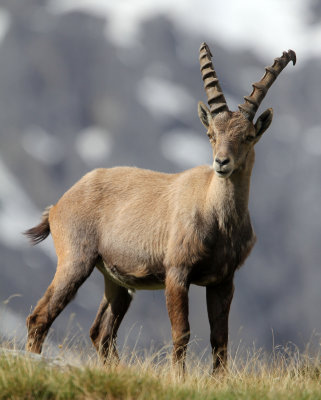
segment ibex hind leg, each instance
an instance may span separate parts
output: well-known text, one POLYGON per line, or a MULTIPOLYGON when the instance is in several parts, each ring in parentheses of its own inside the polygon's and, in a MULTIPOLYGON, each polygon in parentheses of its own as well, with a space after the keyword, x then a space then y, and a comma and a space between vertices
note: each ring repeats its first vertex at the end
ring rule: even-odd
POLYGON ((78 258, 68 260, 58 261, 57 271, 51 283, 43 296, 39 301, 34 310, 28 317, 26 322, 28 331, 28 336, 26 350, 37 353, 41 353, 43 343, 45 339, 50 327, 56 318, 74 297, 82 283, 86 280, 93 270, 96 261, 94 257, 86 257, 80 258, 78 253, 78 258))
POLYGON ((132 294, 125 288, 118 285, 105 277, 105 292, 95 319, 90 331, 90 336, 99 356, 104 363, 118 362, 119 358, 116 347, 116 338, 118 329, 130 305, 132 298, 132 294))

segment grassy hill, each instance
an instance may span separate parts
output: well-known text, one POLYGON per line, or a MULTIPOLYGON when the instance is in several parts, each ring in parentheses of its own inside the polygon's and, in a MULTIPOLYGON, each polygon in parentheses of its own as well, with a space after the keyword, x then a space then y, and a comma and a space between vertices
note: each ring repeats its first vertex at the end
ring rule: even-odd
POLYGON ((187 374, 184 380, 177 378, 172 370, 168 356, 164 358, 160 353, 149 355, 142 358, 132 353, 128 359, 123 361, 120 365, 103 368, 97 361, 83 354, 82 358, 86 360, 76 365, 69 350, 69 360, 60 361, 30 356, 22 352, 4 351, 0 352, 0 399, 147 399, 195 400, 200 399, 269 399, 314 400, 321 399, 321 356, 311 358, 296 351, 290 353, 285 350, 268 355, 257 351, 245 357, 236 357, 229 362, 229 372, 212 377, 209 373, 211 364, 189 357, 187 374))

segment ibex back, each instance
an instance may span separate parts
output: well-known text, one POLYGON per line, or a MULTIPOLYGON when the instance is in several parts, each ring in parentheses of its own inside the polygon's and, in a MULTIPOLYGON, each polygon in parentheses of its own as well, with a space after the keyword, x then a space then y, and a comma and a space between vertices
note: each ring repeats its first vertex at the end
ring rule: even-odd
POLYGON ((184 370, 186 349, 190 334, 188 315, 188 291, 190 284, 206 286, 207 306, 211 332, 210 338, 213 354, 213 368, 225 366, 227 354, 228 332, 228 316, 233 294, 233 279, 235 270, 242 265, 255 243, 255 235, 252 228, 248 208, 251 171, 254 163, 254 146, 271 123, 272 109, 266 110, 253 125, 252 120, 269 87, 291 59, 295 63, 295 53, 290 50, 275 60, 273 65, 267 68, 260 82, 253 84, 253 91, 235 113, 229 110, 211 62, 211 54, 207 45, 203 43, 200 49, 201 70, 210 109, 200 102, 198 108, 199 117, 206 128, 213 151, 213 165, 196 167, 178 174, 168 174, 127 167, 94 170, 86 175, 61 197, 57 204, 46 209, 40 224, 26 232, 34 244, 44 240, 51 232, 58 257, 57 271, 51 284, 27 320, 28 334, 27 349, 37 353, 41 352, 44 340, 53 321, 75 295, 79 287, 89 276, 96 266, 103 275, 105 283, 105 292, 90 333, 94 345, 104 361, 118 357, 115 342, 118 328, 132 300, 132 292, 136 289, 156 289, 165 288, 166 302, 172 329, 173 349, 173 362, 184 370))

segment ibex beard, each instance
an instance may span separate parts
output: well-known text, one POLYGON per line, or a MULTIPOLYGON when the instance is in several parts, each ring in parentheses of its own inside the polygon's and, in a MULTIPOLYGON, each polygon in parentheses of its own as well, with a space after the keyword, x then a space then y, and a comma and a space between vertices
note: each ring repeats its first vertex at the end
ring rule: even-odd
POLYGON ((130 305, 135 289, 165 289, 166 302, 172 330, 173 350, 173 362, 183 373, 185 366, 186 350, 190 335, 190 327, 188 317, 188 291, 191 284, 205 286, 214 371, 226 366, 228 337, 228 317, 234 289, 233 280, 235 271, 243 264, 255 242, 255 235, 252 228, 248 207, 251 172, 254 164, 254 146, 272 121, 272 109, 268 109, 253 123, 254 116, 268 89, 290 60, 296 62, 295 53, 291 50, 287 51, 268 68, 260 81, 253 84, 253 91, 235 113, 229 110, 211 61, 211 52, 204 42, 200 49, 201 71, 208 99, 209 109, 200 101, 198 108, 198 114, 207 132, 213 152, 213 166, 199 166, 177 174, 167 174, 129 167, 119 167, 108 169, 97 169, 87 174, 65 193, 56 204, 46 210, 39 225, 25 232, 34 244, 44 240, 51 232, 58 259, 57 270, 52 282, 27 320, 28 333, 27 350, 40 353, 47 333, 54 320, 75 295, 78 289, 96 267, 104 277, 105 289, 101 303, 90 333, 93 344, 104 362, 118 358, 116 347, 116 335, 122 320, 130 305))

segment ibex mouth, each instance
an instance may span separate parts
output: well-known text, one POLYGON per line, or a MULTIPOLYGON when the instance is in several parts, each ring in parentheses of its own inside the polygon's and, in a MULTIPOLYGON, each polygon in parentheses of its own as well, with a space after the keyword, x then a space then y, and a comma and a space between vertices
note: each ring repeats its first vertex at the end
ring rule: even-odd
POLYGON ((215 173, 216 173, 218 177, 222 178, 226 178, 230 176, 232 172, 232 170, 219 170, 215 169, 215 173))

